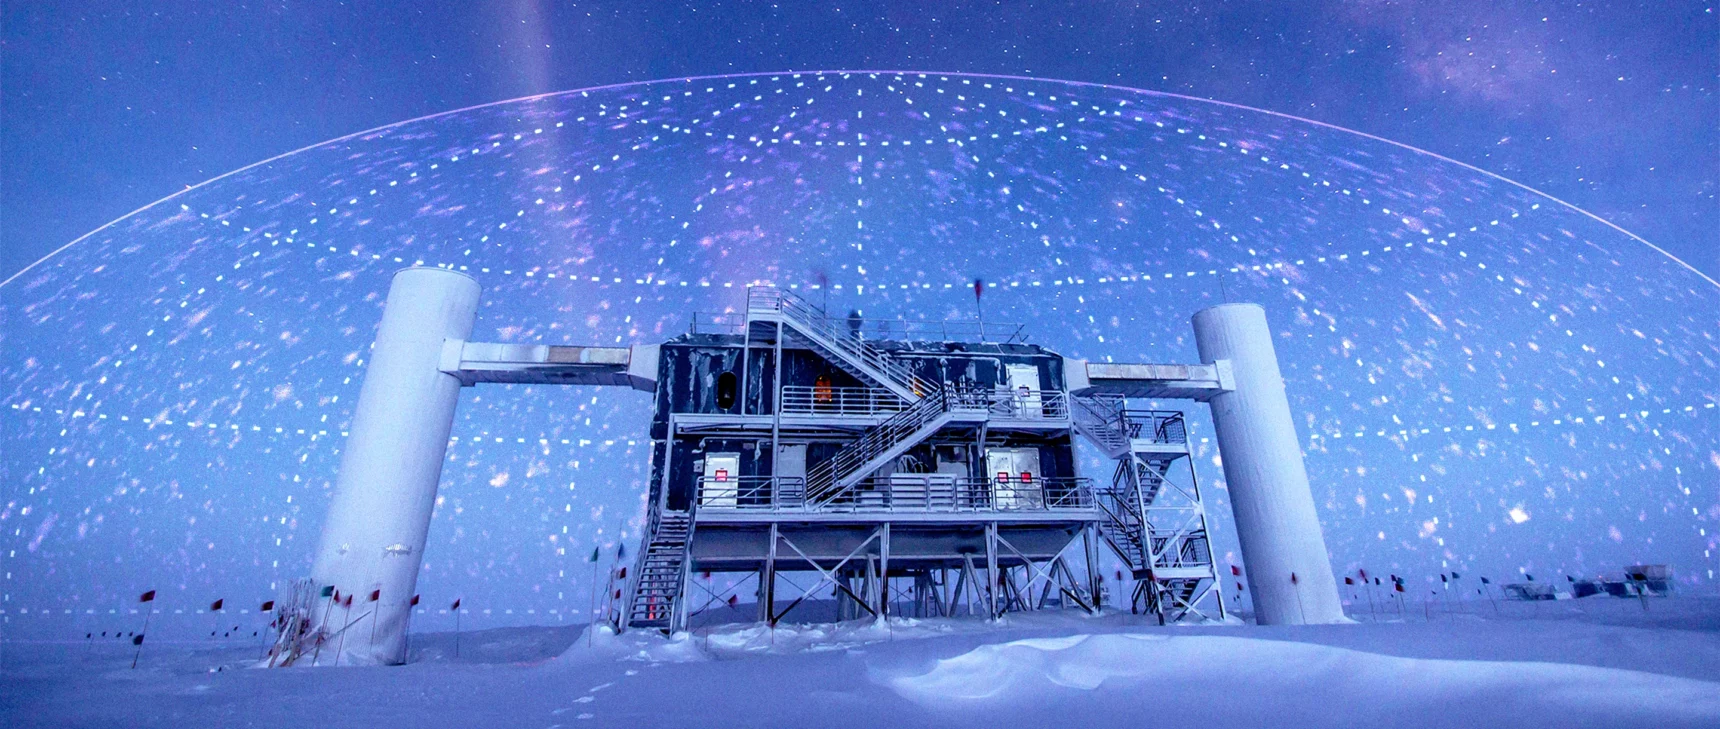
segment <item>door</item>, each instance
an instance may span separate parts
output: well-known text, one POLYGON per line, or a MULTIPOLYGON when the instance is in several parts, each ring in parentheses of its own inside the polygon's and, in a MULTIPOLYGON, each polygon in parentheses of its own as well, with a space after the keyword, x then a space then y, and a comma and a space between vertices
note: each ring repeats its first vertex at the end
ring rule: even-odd
POLYGON ((1039 468, 1039 454, 1036 448, 992 448, 987 451, 988 473, 992 481, 994 507, 1000 509, 1038 508, 1043 504, 1042 493, 1042 474, 1039 468))
POLYGON ((778 506, 799 506, 804 498, 804 480, 806 469, 806 444, 781 444, 778 449, 775 470, 776 479, 771 494, 778 506))
POLYGON ((1038 418, 1044 416, 1040 393, 1043 388, 1038 367, 1030 364, 1009 364, 1006 368, 1007 381, 1012 397, 1010 401, 1014 416, 1024 418, 1038 418))
POLYGON ((704 461, 703 474, 700 484, 700 505, 729 508, 734 508, 737 504, 737 494, 739 483, 740 454, 732 452, 715 452, 706 454, 704 461))

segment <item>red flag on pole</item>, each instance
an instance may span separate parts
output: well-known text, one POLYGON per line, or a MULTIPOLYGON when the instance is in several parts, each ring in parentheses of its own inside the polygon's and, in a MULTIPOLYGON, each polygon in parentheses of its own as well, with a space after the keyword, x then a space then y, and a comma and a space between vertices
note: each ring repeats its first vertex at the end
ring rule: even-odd
POLYGON ((368 599, 372 602, 378 601, 380 597, 380 590, 376 589, 371 592, 368 599))
POLYGON ((457 598, 452 604, 450 609, 457 612, 460 608, 462 600, 457 598))
POLYGON ((982 296, 985 289, 984 279, 976 278, 973 285, 973 289, 977 299, 982 296))
POLYGON ((1395 591, 1400 593, 1405 592, 1402 582, 1399 583, 1394 583, 1395 591))
POLYGON ((350 608, 354 597, 350 594, 346 596, 343 606, 344 607, 350 608))
POLYGON ((1241 571, 1239 567, 1232 564, 1230 568, 1233 576, 1241 576, 1241 571))
POLYGON ((1343 582, 1347 585, 1355 585, 1354 578, 1349 577, 1345 577, 1343 582))
POLYGON ((415 594, 411 599, 409 605, 414 607, 418 605, 420 601, 420 596, 415 594))
POLYGON ((274 606, 274 601, 270 600, 262 603, 260 607, 260 611, 265 612, 273 611, 272 610, 274 606))
POLYGON ((1298 577, 1293 571, 1290 575, 1290 581, 1294 584, 1298 584, 1298 577))
POLYGON ((156 596, 156 590, 152 589, 141 594, 139 600, 140 603, 152 602, 156 596))
POLYGON ((224 599, 218 599, 210 605, 210 612, 218 611, 222 610, 224 603, 224 599))
POLYGON ((732 607, 738 603, 738 596, 734 595, 731 595, 728 601, 728 605, 732 607))
POLYGON ((1365 569, 1358 569, 1358 575, 1365 583, 1368 579, 1365 569))

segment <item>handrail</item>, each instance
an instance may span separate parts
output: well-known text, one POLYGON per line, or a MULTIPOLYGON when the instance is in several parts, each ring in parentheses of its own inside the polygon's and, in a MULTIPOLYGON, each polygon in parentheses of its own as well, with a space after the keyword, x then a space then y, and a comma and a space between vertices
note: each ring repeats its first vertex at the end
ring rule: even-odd
POLYGON ((1186 444, 1187 438, 1186 425, 1183 411, 1164 411, 1126 408, 1121 411, 1121 417, 1129 436, 1133 439, 1144 439, 1154 443, 1173 444, 1186 444))
POLYGON ((805 504, 805 479, 797 477, 742 476, 738 477, 700 477, 697 481, 697 501, 700 509, 717 511, 740 510, 744 511, 798 509, 805 504))
POLYGON ((1031 390, 1024 387, 1013 390, 1006 389, 976 390, 976 397, 984 398, 986 409, 994 417, 1017 419, 1068 419, 1070 415, 1067 393, 1057 390, 1031 390))
POLYGON ((983 407, 983 403, 967 402, 973 398, 951 388, 941 388, 932 391, 911 407, 898 413, 868 431, 860 438, 841 449, 830 459, 818 464, 808 471, 807 478, 810 501, 821 502, 836 498, 846 489, 837 489, 838 482, 900 441, 952 409, 951 400, 953 394, 959 406, 983 407))
POLYGON ((739 334, 744 332, 747 323, 744 314, 707 312, 694 312, 691 316, 688 333, 693 334, 739 334))
POLYGON ((873 416, 898 412, 907 408, 909 404, 889 390, 881 388, 859 387, 785 386, 782 390, 782 413, 787 414, 806 414, 840 416, 873 416))
POLYGON ((881 374, 903 390, 917 396, 934 389, 934 384, 917 376, 906 366, 889 358, 885 353, 868 344, 853 330, 846 331, 821 309, 804 299, 785 290, 757 285, 748 290, 748 312, 774 312, 791 319, 809 333, 819 336, 819 344, 835 349, 837 353, 881 374))
MULTIPOLYGON (((918 512, 983 512, 1089 510, 1099 506, 1089 479, 1080 477, 1020 480, 1016 479, 976 479, 944 474, 899 474, 866 478, 828 499, 793 501, 781 498, 766 506, 762 500, 749 506, 736 499, 737 505, 718 508, 742 510, 761 509, 818 513, 918 512)), ((742 485, 705 483, 701 487, 701 499, 708 493, 724 498, 730 493, 745 494, 749 488, 743 480, 742 485)), ((707 499, 700 508, 709 509, 714 505, 707 499)))

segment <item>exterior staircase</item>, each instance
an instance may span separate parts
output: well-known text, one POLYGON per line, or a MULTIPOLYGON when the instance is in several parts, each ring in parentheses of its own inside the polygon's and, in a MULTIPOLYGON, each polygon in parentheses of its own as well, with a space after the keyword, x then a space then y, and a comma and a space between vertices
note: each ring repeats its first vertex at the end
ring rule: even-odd
POLYGON ((670 632, 678 629, 678 607, 681 600, 688 549, 691 539, 691 515, 685 512, 662 512, 658 517, 650 538, 636 561, 631 598, 628 604, 625 620, 627 628, 636 629, 650 628, 670 632))
POLYGON ((926 395, 910 407, 898 413, 839 450, 833 457, 809 469, 806 478, 806 495, 809 504, 822 504, 846 498, 855 485, 911 448, 954 421, 984 421, 987 416, 987 400, 952 388, 928 389, 926 395))
POLYGON ((1158 615, 1162 622, 1173 622, 1192 613, 1198 615, 1197 605, 1217 588, 1218 578, 1208 543, 1204 511, 1197 488, 1186 490, 1170 485, 1165 475, 1177 460, 1188 456, 1186 426, 1181 418, 1128 410, 1122 398, 1074 397, 1070 410, 1076 429, 1118 463, 1111 485, 1096 492, 1097 502, 1105 518, 1098 527, 1101 536, 1137 580, 1132 603, 1158 615))
POLYGON ((934 391, 937 386, 917 376, 906 366, 893 360, 818 307, 789 291, 773 287, 755 286, 748 289, 748 322, 781 322, 808 340, 832 362, 860 378, 875 382, 911 403, 934 391))

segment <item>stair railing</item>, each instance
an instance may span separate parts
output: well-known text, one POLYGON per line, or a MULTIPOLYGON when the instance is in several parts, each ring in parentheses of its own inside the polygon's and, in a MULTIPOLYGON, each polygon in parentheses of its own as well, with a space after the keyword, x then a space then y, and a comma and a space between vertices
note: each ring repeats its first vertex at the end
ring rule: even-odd
POLYGON ((807 504, 819 505, 833 500, 852 487, 838 489, 837 484, 862 466, 949 410, 950 394, 945 388, 934 389, 918 402, 867 431, 862 437, 839 450, 832 458, 809 469, 807 476, 807 504))
POLYGON ((917 376, 906 366, 889 358, 884 352, 868 344, 853 331, 847 330, 820 308, 792 293, 779 288, 755 285, 748 290, 748 312, 773 312, 791 320, 807 334, 813 335, 817 344, 832 350, 835 354, 885 377, 904 391, 920 397, 936 388, 934 384, 917 376))

